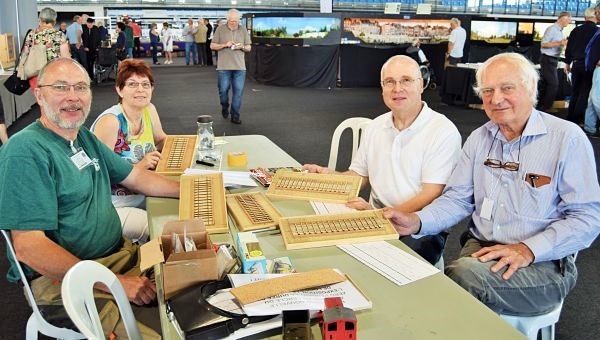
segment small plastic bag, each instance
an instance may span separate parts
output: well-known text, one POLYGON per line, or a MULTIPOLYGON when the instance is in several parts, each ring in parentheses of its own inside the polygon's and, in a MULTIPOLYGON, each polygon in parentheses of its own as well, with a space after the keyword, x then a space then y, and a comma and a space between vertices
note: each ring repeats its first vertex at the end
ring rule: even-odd
POLYGON ((172 236, 172 245, 173 253, 179 253, 184 252, 184 248, 181 242, 181 241, 176 233, 173 233, 172 236))

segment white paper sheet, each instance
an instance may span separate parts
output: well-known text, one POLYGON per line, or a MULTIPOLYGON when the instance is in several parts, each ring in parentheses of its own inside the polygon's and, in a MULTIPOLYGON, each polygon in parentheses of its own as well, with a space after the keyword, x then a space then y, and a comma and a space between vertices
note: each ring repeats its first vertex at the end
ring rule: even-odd
MULTIPOLYGON (((356 311, 372 308, 372 303, 364 297, 356 287, 348 280, 342 282, 335 284, 313 289, 287 293, 259 301, 243 306, 243 310, 249 315, 263 315, 278 314, 285 310, 324 310, 324 297, 342 297, 343 305, 356 311)), ((228 276, 235 288, 246 284, 271 278, 279 277, 282 275, 295 275, 293 274, 230 274, 228 276)))
POLYGON ((438 269, 426 262, 417 258, 398 248, 384 241, 377 241, 375 242, 370 242, 345 245, 338 245, 339 248, 363 263, 398 285, 404 285, 432 275, 438 273, 438 269))
POLYGON ((332 214, 357 211, 355 209, 347 207, 344 203, 336 203, 316 201, 310 201, 311 205, 313 209, 317 215, 326 214, 332 214))
POLYGON ((206 174, 218 172, 222 172, 224 180, 224 186, 227 188, 234 188, 243 186, 248 187, 255 187, 259 185, 250 177, 249 172, 235 171, 219 171, 213 170, 197 169, 189 168, 184 171, 184 174, 206 174))

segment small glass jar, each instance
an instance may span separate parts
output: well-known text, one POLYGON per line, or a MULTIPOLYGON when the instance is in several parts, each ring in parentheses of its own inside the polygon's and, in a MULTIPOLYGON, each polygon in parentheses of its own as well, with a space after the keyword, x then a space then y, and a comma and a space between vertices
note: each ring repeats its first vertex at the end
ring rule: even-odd
POLYGON ((213 121, 212 116, 208 115, 200 115, 197 119, 198 130, 197 134, 198 138, 198 150, 201 151, 214 150, 214 138, 215 140, 213 129, 213 125, 212 127, 213 121))

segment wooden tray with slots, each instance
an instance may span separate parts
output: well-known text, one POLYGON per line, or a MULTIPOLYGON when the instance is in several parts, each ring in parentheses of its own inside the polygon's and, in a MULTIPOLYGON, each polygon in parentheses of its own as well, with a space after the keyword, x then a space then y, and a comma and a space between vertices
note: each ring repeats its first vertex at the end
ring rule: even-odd
POLYGON ((180 189, 179 216, 180 220, 201 218, 206 228, 209 233, 224 233, 229 231, 227 220, 227 213, 223 177, 223 173, 209 173, 211 174, 193 175, 183 175, 180 179, 180 189))
POLYGON ((239 230, 244 231, 267 228, 273 228, 277 227, 281 214, 273 205, 265 195, 259 192, 253 192, 249 193, 233 194, 226 195, 227 207, 235 222, 239 230))
POLYGON ((291 199, 298 199, 344 203, 351 198, 357 197, 360 189, 362 178, 359 176, 354 176, 330 174, 323 174, 283 171, 278 171, 273 178, 271 184, 266 192, 266 196, 273 197, 291 199))
POLYGON ((197 136, 193 135, 169 135, 166 139, 162 152, 162 156, 156 167, 156 173, 163 175, 181 175, 188 168, 192 167, 192 163, 194 160, 197 136))
POLYGON ((279 225, 286 249, 300 249, 363 242, 398 239, 399 236, 389 220, 383 217, 383 210, 370 210, 366 211, 338 214, 299 216, 280 219, 279 225))

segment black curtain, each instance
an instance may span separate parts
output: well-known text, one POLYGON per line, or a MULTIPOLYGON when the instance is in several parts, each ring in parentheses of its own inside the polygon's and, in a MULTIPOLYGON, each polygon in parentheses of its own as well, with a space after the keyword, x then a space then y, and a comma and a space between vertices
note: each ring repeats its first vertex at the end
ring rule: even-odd
MULTIPOLYGON (((407 55, 406 50, 408 46, 390 46, 356 45, 348 44, 346 45, 341 45, 340 78, 342 87, 376 87, 380 86, 380 74, 381 66, 391 57, 397 55, 407 55)), ((421 48, 430 62, 430 66, 433 70, 434 75, 439 81, 443 72, 444 54, 447 48, 447 44, 441 44, 437 45, 422 45, 421 48)))
POLYGON ((299 87, 326 88, 332 88, 336 86, 336 80, 339 56, 339 45, 327 46, 303 46, 281 45, 253 45, 251 54, 247 60, 248 76, 257 82, 269 85, 299 87))

